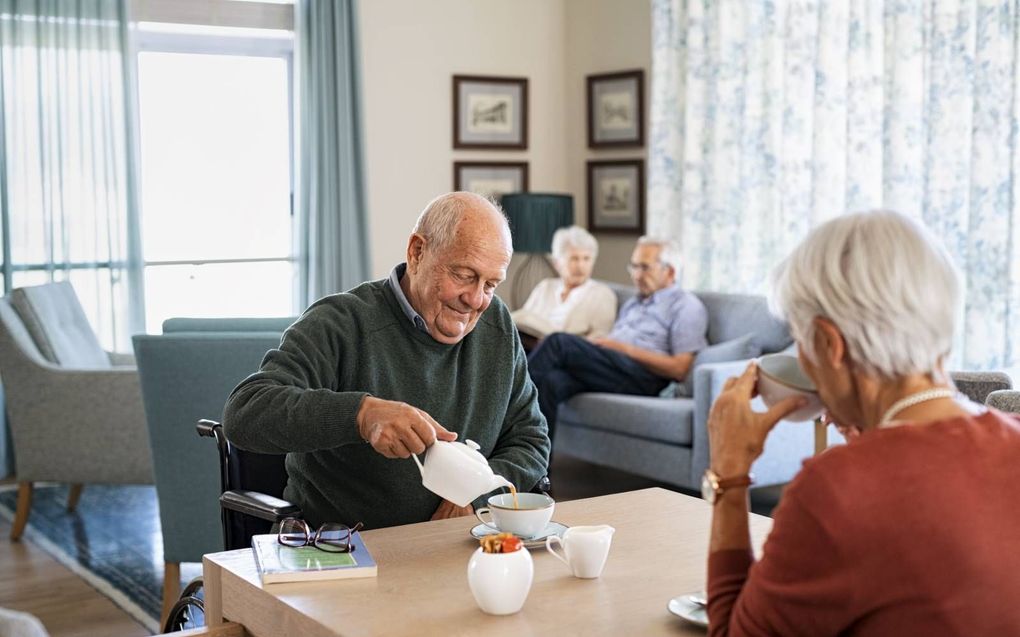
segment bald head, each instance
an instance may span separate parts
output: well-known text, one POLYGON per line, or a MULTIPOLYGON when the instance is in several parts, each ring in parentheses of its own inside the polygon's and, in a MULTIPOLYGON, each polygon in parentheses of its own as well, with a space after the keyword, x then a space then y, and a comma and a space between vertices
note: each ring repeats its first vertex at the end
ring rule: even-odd
POLYGON ((496 205, 481 196, 466 192, 454 192, 438 197, 428 204, 420 216, 408 242, 407 265, 401 286, 409 302, 425 322, 431 336, 441 343, 456 344, 470 333, 491 302, 496 286, 504 280, 512 254, 512 240, 506 219, 496 205))
POLYGON ((437 197, 428 204, 420 215, 412 232, 421 235, 426 241, 429 247, 437 252, 444 252, 456 242, 485 240, 505 243, 506 252, 512 255, 512 242, 510 230, 506 218, 498 206, 488 199, 471 192, 451 192, 437 197))

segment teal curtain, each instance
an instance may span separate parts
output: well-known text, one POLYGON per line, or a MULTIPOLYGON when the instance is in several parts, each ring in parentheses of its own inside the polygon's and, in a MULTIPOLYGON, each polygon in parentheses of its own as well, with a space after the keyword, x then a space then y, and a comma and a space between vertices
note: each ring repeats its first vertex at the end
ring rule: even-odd
POLYGON ((133 109, 129 80, 131 64, 127 35, 126 0, 0 0, 0 217, 2 231, 4 289, 55 280, 70 280, 105 347, 129 351, 131 332, 141 330, 141 282, 134 172, 133 109))
POLYGON ((324 295, 345 290, 365 280, 368 274, 367 218, 363 161, 356 6, 354 0, 337 0, 330 2, 298 0, 295 7, 298 50, 299 119, 298 182, 296 205, 299 218, 302 301, 307 304, 324 295))

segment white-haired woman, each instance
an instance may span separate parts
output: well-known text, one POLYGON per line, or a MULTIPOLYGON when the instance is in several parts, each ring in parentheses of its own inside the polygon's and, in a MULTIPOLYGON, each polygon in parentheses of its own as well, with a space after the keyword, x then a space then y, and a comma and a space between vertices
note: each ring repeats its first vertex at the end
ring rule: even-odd
MULTIPOLYGON (((612 328, 616 315, 616 296, 608 286, 590 278, 598 252, 598 244, 594 236, 581 227, 572 226, 556 230, 552 240, 552 256, 559 277, 542 280, 533 290, 523 307, 512 313, 513 318, 524 336, 530 335, 539 338, 554 332, 564 332, 593 338, 607 335, 612 328)), ((526 346, 534 344, 525 339, 526 346)))
POLYGON ((951 346, 962 295, 958 275, 948 255, 926 231, 906 217, 889 211, 842 216, 816 228, 775 271, 773 303, 788 321, 799 348, 801 365, 817 386, 830 418, 860 435, 809 460, 785 490, 761 558, 755 565, 748 533, 747 490, 750 469, 773 425, 798 405, 792 398, 761 414, 748 405, 755 394, 757 367, 752 363, 740 378, 730 379, 709 415, 711 466, 704 491, 714 507, 708 566, 709 619, 711 635, 1020 635, 1020 423, 1009 416, 966 401, 956 393, 941 367, 951 346))

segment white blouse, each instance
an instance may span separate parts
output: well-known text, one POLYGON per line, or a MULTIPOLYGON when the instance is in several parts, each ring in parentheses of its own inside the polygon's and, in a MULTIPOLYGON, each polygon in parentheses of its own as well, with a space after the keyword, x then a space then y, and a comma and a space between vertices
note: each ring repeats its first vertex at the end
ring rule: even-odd
POLYGON ((562 300, 564 286, 561 278, 550 278, 541 281, 536 285, 523 307, 513 312, 511 316, 522 331, 540 336, 544 336, 554 332, 564 332, 592 337, 604 336, 610 332, 616 318, 617 302, 615 293, 605 284, 591 279, 569 292, 566 299, 562 300))

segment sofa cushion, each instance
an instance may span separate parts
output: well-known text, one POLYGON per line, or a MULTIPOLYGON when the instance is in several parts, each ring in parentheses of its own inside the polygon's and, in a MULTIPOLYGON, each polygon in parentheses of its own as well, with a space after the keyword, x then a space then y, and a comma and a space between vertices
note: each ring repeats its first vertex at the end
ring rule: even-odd
POLYGON ((578 394, 559 407, 558 423, 591 428, 672 444, 688 446, 692 445, 692 425, 694 401, 686 398, 665 400, 656 396, 640 396, 590 392, 578 394))
POLYGON ((712 345, 699 351, 694 359, 691 370, 682 382, 675 383, 675 391, 673 395, 679 397, 689 397, 693 395, 693 369, 702 364, 736 361, 750 359, 756 357, 760 354, 760 349, 755 345, 752 334, 746 334, 740 337, 712 345))
POLYGON ((732 340, 751 333, 753 344, 759 351, 755 354, 776 352, 788 346, 792 341, 787 324, 771 314, 764 296, 713 292, 695 292, 706 306, 709 317, 708 340, 713 344, 732 340))
POLYGON ((105 369, 111 367, 110 359, 99 343, 70 283, 60 282, 14 289, 11 293, 11 304, 17 311, 40 352, 48 361, 65 367, 83 369, 105 369))
MULTIPOLYGON (((755 351, 750 357, 779 351, 791 344, 792 340, 786 323, 775 317, 769 310, 767 300, 764 296, 741 294, 695 291, 694 293, 704 304, 709 315, 708 340, 710 344, 724 343, 750 334, 755 351)), ((637 292, 635 287, 617 283, 607 283, 616 295, 619 308, 637 292)))

